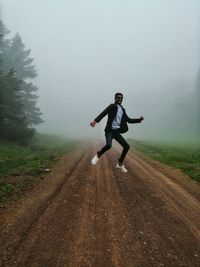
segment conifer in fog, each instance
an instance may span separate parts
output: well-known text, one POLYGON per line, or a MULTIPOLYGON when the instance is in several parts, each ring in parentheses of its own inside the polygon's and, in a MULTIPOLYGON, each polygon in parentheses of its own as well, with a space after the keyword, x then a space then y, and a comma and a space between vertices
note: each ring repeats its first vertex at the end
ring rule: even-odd
POLYGON ((9 32, 0 20, 0 93, 0 138, 5 139, 18 141, 21 143, 25 143, 30 140, 34 133, 34 129, 33 126, 41 123, 42 122, 40 109, 37 106, 38 95, 36 93, 38 89, 30 80, 37 76, 36 70, 34 65, 32 65, 33 60, 30 56, 31 49, 26 50, 19 34, 16 34, 11 40, 5 38, 9 32))

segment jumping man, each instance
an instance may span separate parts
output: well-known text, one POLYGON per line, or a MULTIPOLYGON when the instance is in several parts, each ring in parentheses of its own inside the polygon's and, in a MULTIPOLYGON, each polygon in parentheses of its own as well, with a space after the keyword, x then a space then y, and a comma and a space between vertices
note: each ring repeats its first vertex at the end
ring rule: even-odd
POLYGON ((104 116, 108 115, 108 118, 107 123, 105 128, 105 132, 106 144, 101 150, 97 151, 97 154, 92 158, 91 163, 95 166, 102 155, 104 153, 111 148, 112 144, 112 140, 115 139, 123 148, 123 150, 116 166, 116 168, 120 168, 122 172, 127 172, 127 170, 124 165, 123 162, 128 151, 130 147, 130 146, 127 142, 122 136, 121 134, 126 132, 128 131, 128 127, 127 123, 139 123, 143 121, 144 120, 143 115, 142 117, 133 119, 128 117, 125 110, 122 105, 123 95, 122 93, 116 93, 115 96, 115 103, 110 104, 107 108, 94 119, 90 124, 93 128, 104 116))

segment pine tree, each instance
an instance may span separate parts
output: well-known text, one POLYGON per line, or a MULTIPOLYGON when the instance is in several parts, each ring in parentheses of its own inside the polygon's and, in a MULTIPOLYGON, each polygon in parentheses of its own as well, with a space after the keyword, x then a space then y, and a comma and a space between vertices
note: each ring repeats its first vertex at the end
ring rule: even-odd
POLYGON ((33 125, 37 125, 43 122, 41 118, 42 113, 41 113, 39 108, 37 107, 37 103, 38 97, 36 93, 38 89, 34 84, 30 82, 30 79, 34 79, 37 75, 36 70, 34 65, 32 65, 33 60, 34 59, 29 57, 30 55, 31 50, 26 50, 24 45, 19 34, 16 34, 12 39, 9 52, 10 61, 9 64, 7 62, 7 70, 11 66, 15 69, 16 73, 16 77, 21 80, 22 80, 22 99, 24 107, 24 111, 26 116, 26 121, 27 125, 32 127, 33 125))
MULTIPOLYGON (((6 62, 8 60, 9 56, 10 41, 9 39, 5 39, 6 35, 10 33, 10 32, 5 26, 1 20, 0 21, 0 70, 3 71, 4 71, 4 62, 6 62)), ((11 68, 8 70, 9 71, 11 68)))
POLYGON ((38 88, 31 83, 26 82, 25 79, 32 78, 36 76, 35 66, 30 65, 34 59, 29 58, 30 50, 25 50, 25 47, 21 40, 20 36, 17 33, 12 40, 6 39, 6 36, 9 32, 0 20, 0 138, 10 140, 17 141, 21 143, 26 143, 32 137, 34 132, 33 125, 41 123, 42 121, 40 117, 41 114, 39 110, 36 106, 36 104, 38 97, 35 93, 38 88))
POLYGON ((8 49, 9 56, 5 62, 4 60, 4 69, 7 73, 12 67, 16 72, 16 76, 19 80, 23 80, 29 78, 34 79, 37 75, 34 65, 31 65, 34 59, 29 57, 31 50, 25 50, 25 46, 22 41, 20 35, 17 33, 12 39, 10 43, 9 50, 8 49))
POLYGON ((4 99, 5 89, 5 78, 3 72, 3 60, 6 56, 8 53, 9 44, 9 40, 7 40, 5 39, 5 35, 9 33, 9 32, 1 21, 0 22, 0 135, 2 132, 4 121, 4 117, 5 103, 4 99))
POLYGON ((198 133, 200 133, 200 103, 199 105, 200 101, 200 69, 199 69, 197 77, 196 88, 196 93, 195 98, 196 96, 197 113, 197 121, 198 133))
MULTIPOLYGON (((33 83, 29 81, 37 76, 35 66, 32 64, 34 59, 30 57, 31 49, 26 50, 21 38, 19 34, 15 34, 15 36, 10 40, 4 37, 10 32, 6 28, 2 22, 0 22, 0 35, 2 36, 0 42, 0 52, 1 58, 0 56, 1 64, 0 69, 3 70, 4 76, 11 71, 9 70, 14 70, 15 79, 17 79, 20 81, 20 85, 21 90, 18 90, 18 97, 20 101, 21 108, 24 113, 24 122, 27 128, 29 127, 31 128, 35 125, 37 125, 43 122, 41 118, 42 114, 37 106, 38 97, 37 93, 38 87, 33 84, 33 83)), ((7 90, 4 83, 4 89, 2 90, 7 90)))
POLYGON ((38 87, 34 85, 30 82, 29 83, 24 81, 22 83, 22 99, 24 108, 24 112, 26 116, 26 121, 27 125, 32 126, 37 125, 43 122, 40 116, 42 115, 42 114, 36 104, 39 97, 36 93, 38 89, 38 87))
POLYGON ((1 76, 0 93, 2 99, 0 107, 1 111, 0 128, 0 138, 13 141, 17 141, 24 144, 33 136, 34 130, 27 127, 26 122, 26 118, 24 112, 24 108, 21 99, 21 82, 16 77, 15 70, 10 70, 7 75, 1 76))
MULTIPOLYGON (((3 94, 4 82, 3 77, 3 73, 4 72, 0 71, 0 135, 3 128, 4 114, 4 105, 3 94)), ((0 63, 1 65, 1 61, 0 63)))

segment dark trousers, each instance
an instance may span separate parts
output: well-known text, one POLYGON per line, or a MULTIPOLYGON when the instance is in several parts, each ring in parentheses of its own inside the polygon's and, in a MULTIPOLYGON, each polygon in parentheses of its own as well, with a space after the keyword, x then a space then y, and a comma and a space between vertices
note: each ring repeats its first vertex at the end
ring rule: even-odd
POLYGON ((112 144, 112 140, 115 139, 123 148, 123 150, 119 159, 119 163, 123 163, 123 162, 128 151, 130 147, 130 146, 120 133, 119 134, 118 130, 114 130, 110 132, 106 132, 105 135, 106 140, 106 144, 101 150, 97 152, 98 156, 101 157, 101 155, 111 148, 112 144))

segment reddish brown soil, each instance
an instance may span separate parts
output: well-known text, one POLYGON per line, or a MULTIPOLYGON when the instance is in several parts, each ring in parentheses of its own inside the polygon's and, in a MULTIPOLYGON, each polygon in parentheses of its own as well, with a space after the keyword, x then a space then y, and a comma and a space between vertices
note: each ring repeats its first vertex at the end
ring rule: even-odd
POLYGON ((67 266, 127 267, 170 266, 168 267, 186 266, 191 267, 200 266, 200 184, 193 181, 179 171, 145 158, 130 151, 125 162, 129 172, 125 174, 114 168, 119 154, 119 148, 111 150, 101 158, 95 167, 89 163, 99 144, 94 144, 89 146, 83 145, 68 155, 62 158, 44 179, 17 201, 11 201, 1 215, 0 228, 1 232, 0 247, 0 266, 40 267, 67 266))

